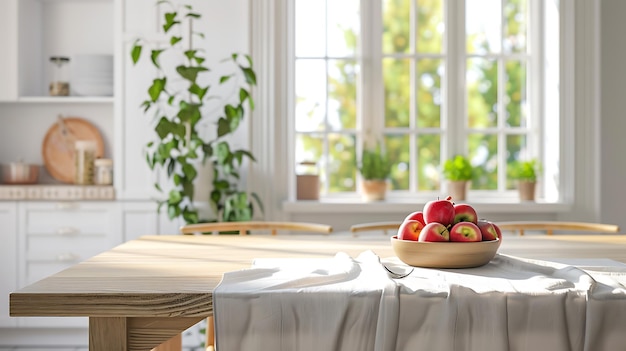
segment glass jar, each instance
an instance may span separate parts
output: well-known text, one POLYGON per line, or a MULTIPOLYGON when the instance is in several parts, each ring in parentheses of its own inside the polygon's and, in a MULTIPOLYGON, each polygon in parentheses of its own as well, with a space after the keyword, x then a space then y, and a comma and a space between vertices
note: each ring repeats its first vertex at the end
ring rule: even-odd
POLYGON ((92 140, 80 140, 75 142, 75 184, 86 185, 94 184, 94 164, 96 157, 96 143, 92 140))
POLYGON ((97 159, 94 161, 95 173, 94 181, 96 185, 111 185, 113 182, 113 161, 110 159, 97 159))
POLYGON ((50 62, 53 64, 51 70, 51 80, 49 88, 49 92, 50 96, 69 96, 70 92, 68 66, 70 59, 67 57, 55 56, 50 57, 50 62))

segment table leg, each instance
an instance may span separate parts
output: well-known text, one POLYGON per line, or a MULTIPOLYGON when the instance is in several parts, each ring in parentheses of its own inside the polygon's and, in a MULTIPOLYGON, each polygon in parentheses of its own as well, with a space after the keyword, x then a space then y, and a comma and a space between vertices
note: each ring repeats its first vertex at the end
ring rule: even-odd
POLYGON ((180 351, 182 347, 182 332, 206 317, 132 317, 128 318, 122 317, 89 317, 89 351, 180 351))
POLYGON ((115 350, 122 351, 128 351, 128 340, 127 319, 123 317, 89 317, 89 351, 111 351, 115 350))
POLYGON ((154 351, 181 351, 182 347, 182 334, 178 334, 155 348, 151 350, 154 351))

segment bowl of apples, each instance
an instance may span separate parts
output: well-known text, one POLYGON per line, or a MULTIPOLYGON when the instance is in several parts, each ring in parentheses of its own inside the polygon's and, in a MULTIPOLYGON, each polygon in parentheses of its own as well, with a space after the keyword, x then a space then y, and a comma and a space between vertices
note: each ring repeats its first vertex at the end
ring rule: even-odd
POLYGON ((434 200, 426 203, 422 211, 414 212, 406 216, 399 228, 397 234, 391 238, 391 245, 398 258, 406 264, 417 267, 436 268, 468 268, 481 266, 486 264, 495 256, 502 240, 501 231, 495 223, 483 219, 479 219, 474 208, 467 204, 455 204, 450 197, 443 200, 434 200))

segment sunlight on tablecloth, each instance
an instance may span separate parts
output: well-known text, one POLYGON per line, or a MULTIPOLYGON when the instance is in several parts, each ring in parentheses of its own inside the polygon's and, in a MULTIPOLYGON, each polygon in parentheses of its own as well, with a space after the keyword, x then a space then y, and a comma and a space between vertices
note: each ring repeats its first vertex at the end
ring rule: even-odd
MULTIPOLYGON (((506 350, 619 350, 626 345, 626 265, 606 266, 609 262, 576 266, 560 263, 525 259, 499 254, 486 266, 468 269, 436 269, 416 268, 407 278, 392 280, 380 263, 381 259, 369 250, 354 258, 342 253, 328 259, 257 259, 250 269, 227 273, 214 293, 217 349, 221 351, 262 349, 273 350, 489 350, 499 351, 506 350)), ((400 270, 407 267, 395 257, 382 260, 390 269, 400 270)))

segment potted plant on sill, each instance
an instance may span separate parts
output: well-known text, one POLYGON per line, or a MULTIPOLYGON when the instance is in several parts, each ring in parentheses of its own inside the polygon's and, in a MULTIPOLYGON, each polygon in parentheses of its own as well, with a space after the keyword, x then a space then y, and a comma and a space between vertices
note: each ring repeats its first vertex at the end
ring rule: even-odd
POLYGON ((152 112, 158 120, 155 129, 155 139, 147 144, 146 160, 152 170, 165 172, 167 189, 163 189, 159 183, 155 183, 155 188, 166 196, 158 201, 158 210, 165 206, 170 219, 180 218, 187 224, 209 221, 240 221, 253 219, 253 197, 262 210, 262 204, 256 195, 239 189, 240 168, 245 160, 256 161, 249 150, 233 148, 229 141, 242 121, 246 112, 255 109, 250 90, 256 85, 256 76, 251 58, 247 55, 234 54, 220 64, 231 64, 232 73, 216 77, 214 86, 227 87, 237 94, 225 97, 212 95, 210 80, 211 71, 203 56, 203 49, 193 43, 195 39, 204 39, 204 34, 193 30, 193 22, 202 18, 190 5, 180 5, 160 0, 157 5, 171 7, 163 16, 163 31, 168 40, 167 45, 152 43, 138 38, 132 46, 131 57, 134 64, 138 63, 144 47, 152 44, 149 60, 157 72, 147 92, 147 98, 142 104, 145 113, 152 112), (205 140, 199 132, 200 123, 207 123, 209 118, 216 127, 213 139, 205 140), (194 195, 198 182, 211 182, 210 195, 205 199, 196 199, 194 195), (200 218, 197 201, 211 205, 213 218, 200 218), (198 175, 207 162, 211 167, 212 179, 199 179, 198 175), (210 99, 214 106, 218 100, 219 116, 207 113, 207 103, 210 99), (161 66, 161 57, 166 57, 167 62, 176 62, 177 67, 161 66))
POLYGON ((361 157, 361 162, 358 169, 362 177, 361 185, 362 199, 367 202, 384 200, 386 195, 387 185, 387 181, 391 173, 391 163, 389 159, 382 149, 379 143, 375 148, 364 148, 361 157))
POLYGON ((520 201, 535 201, 535 197, 537 177, 541 170, 541 168, 537 160, 533 159, 525 161, 517 161, 512 163, 509 169, 509 177, 513 179, 517 180, 520 201))
POLYGON ((473 178, 474 174, 474 168, 466 157, 462 155, 455 155, 454 157, 445 161, 443 168, 443 177, 448 180, 447 186, 449 194, 453 200, 461 201, 466 199, 467 191, 470 182, 473 178))

